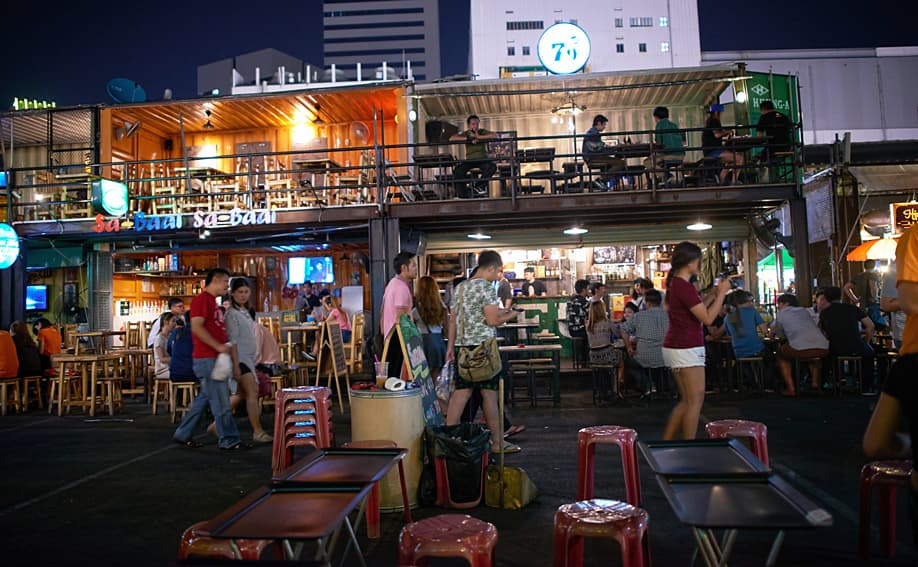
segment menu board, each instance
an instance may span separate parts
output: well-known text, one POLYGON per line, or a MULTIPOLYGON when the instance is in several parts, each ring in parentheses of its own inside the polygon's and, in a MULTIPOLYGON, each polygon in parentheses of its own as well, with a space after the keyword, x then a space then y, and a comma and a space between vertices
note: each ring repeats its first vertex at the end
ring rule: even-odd
POLYGON ((344 350, 343 337, 340 325, 336 320, 331 322, 326 322, 326 339, 332 358, 332 366, 336 375, 347 374, 347 363, 344 350))
POLYGON ((424 418, 426 426, 435 426, 444 425, 445 421, 440 409, 434 383, 424 350, 422 338, 416 326, 408 316, 404 314, 399 317, 396 327, 409 378, 421 389, 424 418))

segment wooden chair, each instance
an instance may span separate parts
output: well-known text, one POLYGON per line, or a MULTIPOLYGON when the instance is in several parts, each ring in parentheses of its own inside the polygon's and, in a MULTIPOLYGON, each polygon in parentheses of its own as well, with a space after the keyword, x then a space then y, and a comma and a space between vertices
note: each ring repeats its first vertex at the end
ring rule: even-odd
POLYGON ((23 412, 27 410, 29 405, 29 394, 30 388, 34 388, 35 398, 39 409, 43 409, 43 404, 41 384, 42 376, 26 376, 22 378, 22 392, 21 406, 23 412))
POLYGON ((151 197, 157 197, 151 200, 151 213, 155 215, 162 214, 182 214, 182 207, 177 197, 177 190, 175 186, 155 186, 151 188, 151 197))
POLYGON ((235 208, 245 208, 247 205, 245 201, 246 196, 242 195, 234 195, 239 193, 239 185, 235 182, 230 183, 209 183, 206 190, 211 194, 209 198, 209 206, 210 210, 215 212, 224 211, 230 211, 235 208), (233 193, 233 195, 214 195, 221 193, 233 193))
POLYGON ((71 354, 75 354, 77 351, 78 338, 74 335, 78 332, 78 324, 64 324, 64 343, 66 351, 71 354))
POLYGON ((295 207, 296 198, 293 189, 293 181, 290 179, 279 179, 275 180, 267 180, 265 186, 265 208, 269 209, 280 208, 290 209, 295 207))
POLYGON ((355 313, 352 319, 352 330, 351 341, 345 345, 345 352, 347 359, 348 369, 349 373, 355 373, 362 370, 363 343, 363 339, 365 331, 365 314, 361 313, 355 313))
POLYGON ((9 402, 10 395, 13 395, 12 408, 13 412, 18 412, 22 406, 22 400, 20 395, 19 378, 15 377, 9 377, 7 378, 0 378, 0 415, 6 416, 7 410, 7 405, 9 402))
POLYGON ((142 324, 140 321, 132 322, 128 321, 125 325, 125 335, 123 344, 125 348, 136 349, 144 348, 146 346, 142 342, 143 335, 142 324))
POLYGON ((59 200, 64 202, 61 209, 61 217, 65 219, 89 219, 94 217, 93 206, 88 194, 89 188, 88 183, 86 188, 87 194, 85 199, 80 199, 69 193, 67 189, 63 189, 60 194, 59 200))

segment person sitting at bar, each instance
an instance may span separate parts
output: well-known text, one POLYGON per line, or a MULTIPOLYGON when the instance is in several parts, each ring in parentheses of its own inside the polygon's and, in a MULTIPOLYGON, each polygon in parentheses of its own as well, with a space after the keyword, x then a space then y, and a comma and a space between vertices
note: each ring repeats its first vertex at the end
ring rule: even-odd
POLYGON ((821 386, 820 377, 820 366, 817 360, 828 356, 829 342, 821 332, 808 309, 800 307, 796 295, 785 293, 778 297, 777 302, 778 311, 770 329, 771 334, 786 339, 786 344, 781 345, 777 352, 777 366, 785 385, 784 396, 791 397, 797 393, 792 376, 791 361, 796 360, 808 359, 811 386, 814 391, 818 392, 821 386))
POLYGON ((153 343, 154 365, 154 374, 156 378, 168 379, 170 375, 170 357, 167 351, 168 341, 170 333, 176 326, 176 315, 172 312, 166 312, 161 315, 159 319, 159 332, 155 335, 153 343))
POLYGON ((601 137, 608 124, 608 118, 601 114, 597 114, 594 118, 591 126, 584 135, 582 146, 582 156, 588 167, 602 171, 599 183, 604 187, 604 182, 608 181, 609 172, 623 170, 625 166, 625 159, 616 158, 611 155, 614 150, 614 145, 605 143, 601 137))
MULTIPOLYGON (((829 356, 834 365, 834 360, 839 356, 862 356, 862 387, 866 393, 873 388, 873 371, 874 353, 871 345, 875 328, 868 315, 855 305, 841 303, 842 293, 840 288, 831 286, 818 290, 816 296, 819 313, 819 326, 829 341, 829 356)), ((840 382, 840 377, 836 377, 836 382, 840 382)))
POLYGON ((497 134, 480 127, 480 118, 476 115, 471 115, 466 119, 467 129, 448 138, 452 142, 465 142, 465 159, 457 165, 454 171, 454 178, 458 181, 457 188, 457 196, 461 198, 473 197, 475 193, 486 193, 487 180, 491 178, 497 170, 497 164, 487 156, 487 141, 497 139, 497 134), (472 169, 478 169, 481 173, 475 186, 469 183, 472 169))
POLYGON ((876 270, 876 260, 868 259, 863 264, 863 271, 852 278, 844 286, 845 295, 849 297, 853 303, 863 309, 874 324, 878 329, 885 330, 888 325, 886 320, 881 313, 880 300, 880 288, 882 284, 882 276, 876 270))
POLYGON ((15 344, 11 335, 8 331, 0 330, 0 378, 17 378, 19 373, 19 362, 15 344))
POLYGON ((744 163, 742 154, 723 148, 723 140, 732 136, 734 131, 723 129, 720 118, 725 106, 721 104, 712 104, 709 109, 709 116, 702 134, 702 144, 703 154, 706 159, 713 160, 718 159, 725 167, 721 168, 719 181, 721 185, 727 185, 727 178, 731 177, 731 182, 737 182, 737 173, 744 163))
MULTIPOLYGON (((762 357, 766 375, 772 366, 772 353, 765 345, 760 334, 767 334, 768 326, 755 307, 752 294, 744 290, 737 289, 728 296, 727 301, 729 310, 724 323, 731 340, 735 358, 762 357)), ((763 387, 770 382, 762 375, 763 387)))
POLYGON ((782 113, 777 111, 772 100, 763 100, 759 106, 761 114, 756 127, 756 132, 769 138, 759 156, 760 161, 766 164, 773 159, 775 152, 790 152, 791 134, 791 124, 789 118, 782 113))
MULTIPOLYGON (((176 326, 180 326, 184 324, 184 318, 185 308, 183 300, 177 297, 170 297, 167 304, 170 313, 171 311, 176 317, 173 321, 176 326)), ((147 341, 148 348, 153 348, 155 339, 159 333, 161 327, 162 317, 157 317, 152 326, 147 341)))
MULTIPOLYGON (((684 160, 685 154, 683 138, 678 125, 669 119, 669 111, 667 107, 659 106, 653 110, 653 117, 655 121, 655 142, 662 145, 662 149, 644 160, 645 169, 652 170, 650 174, 661 178, 657 173, 663 173, 667 163, 680 162, 684 160)), ((676 180, 671 170, 663 181, 666 185, 676 180)))
POLYGON ((58 329, 46 318, 40 318, 36 324, 38 330, 37 334, 39 351, 41 358, 43 372, 47 373, 53 369, 53 365, 51 359, 51 355, 62 353, 62 338, 58 329))
POLYGON ((10 333, 14 342, 19 363, 19 377, 42 376, 42 367, 41 360, 37 345, 33 339, 26 324, 21 321, 15 321, 11 324, 10 333))
POLYGON ((166 352, 169 356, 169 379, 175 382, 194 382, 198 381, 193 369, 193 341, 190 326, 174 326, 170 332, 167 342, 166 352))
POLYGON ((643 297, 647 308, 643 311, 638 311, 629 320, 622 324, 621 329, 625 346, 630 357, 636 364, 636 369, 640 370, 641 375, 635 382, 642 385, 643 396, 649 395, 656 386, 651 382, 649 374, 644 370, 665 367, 662 353, 663 343, 669 323, 668 315, 662 307, 662 295, 659 290, 649 289, 643 297))
POLYGON ((529 297, 542 296, 547 296, 547 290, 544 283, 535 278, 535 271, 533 267, 526 267, 524 270, 524 276, 525 282, 522 287, 522 294, 529 297))

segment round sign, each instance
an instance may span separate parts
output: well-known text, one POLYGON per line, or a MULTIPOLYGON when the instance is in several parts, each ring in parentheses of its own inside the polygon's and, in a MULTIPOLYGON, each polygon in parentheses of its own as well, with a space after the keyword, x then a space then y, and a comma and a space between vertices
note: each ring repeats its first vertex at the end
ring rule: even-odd
POLYGON ((591 49, 589 37, 582 28, 574 24, 562 22, 553 25, 546 29, 541 36, 538 43, 538 55, 541 63, 550 72, 556 74, 568 74, 575 73, 582 69, 588 61, 591 49))
POLYGON ((0 223, 0 269, 4 269, 13 265, 18 259, 20 248, 18 235, 10 225, 5 223, 0 223))

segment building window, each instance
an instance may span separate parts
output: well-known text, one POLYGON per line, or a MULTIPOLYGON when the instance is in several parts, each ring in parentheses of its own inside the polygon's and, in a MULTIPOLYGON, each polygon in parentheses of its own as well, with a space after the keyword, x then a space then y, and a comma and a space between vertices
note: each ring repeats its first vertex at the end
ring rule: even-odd
POLYGON ((508 46, 507 49, 507 55, 510 56, 515 56, 515 46, 508 46))
POLYGON ((670 50, 670 46, 669 42, 663 41, 665 42, 661 42, 660 46, 661 48, 661 52, 669 52, 670 50))
POLYGON ((544 21, 506 21, 506 31, 532 30, 540 30, 544 29, 544 21))
POLYGON ((660 17, 659 18, 659 27, 668 27, 669 23, 669 20, 667 16, 662 16, 660 17))
POLYGON ((639 43, 638 49, 639 47, 639 52, 644 53, 648 52, 647 51, 647 44, 645 43, 639 43))
POLYGON ((653 17, 629 17, 629 23, 630 27, 653 27, 653 17))
POLYGON ((523 46, 522 49, 522 54, 523 56, 527 56, 530 55, 530 47, 528 46, 523 46))
POLYGON ((617 43, 616 46, 616 52, 619 53, 624 53, 624 44, 622 43, 617 43))
POLYGON ((623 18, 615 18, 614 21, 614 26, 617 28, 622 28, 623 26, 623 18))

